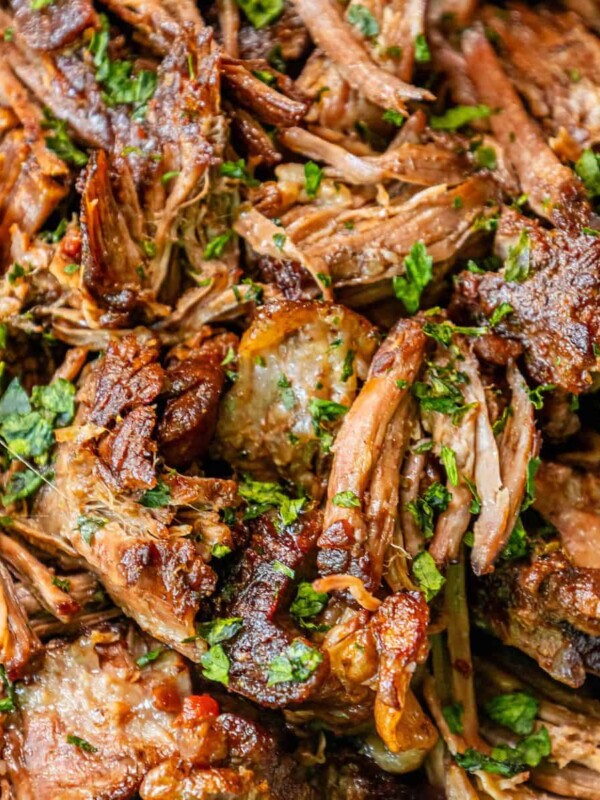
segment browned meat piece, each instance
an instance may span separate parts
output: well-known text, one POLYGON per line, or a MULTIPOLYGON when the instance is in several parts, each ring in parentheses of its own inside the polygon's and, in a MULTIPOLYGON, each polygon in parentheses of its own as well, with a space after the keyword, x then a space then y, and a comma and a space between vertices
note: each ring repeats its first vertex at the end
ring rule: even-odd
POLYGON ((360 578, 369 590, 374 591, 379 585, 383 569, 383 558, 393 531, 393 517, 396 513, 400 463, 406 444, 406 430, 411 417, 410 388, 420 370, 424 355, 425 337, 418 323, 401 319, 373 358, 364 386, 343 421, 337 440, 329 482, 323 529, 319 542, 318 566, 322 575, 349 574, 360 578), (395 456, 386 464, 387 470, 381 473, 377 468, 379 459, 385 458, 386 437, 390 438, 397 449, 395 456), (378 524, 383 521, 375 511, 378 503, 382 503, 392 522, 391 526, 378 524), (397 411, 401 419, 396 437, 391 436, 392 419, 397 411), (390 484, 396 488, 390 491, 390 484))
POLYGON ((600 672, 600 612, 597 599, 600 595, 600 570, 576 567, 559 548, 548 547, 548 554, 534 555, 530 561, 509 562, 497 568, 493 574, 477 581, 473 605, 476 622, 501 638, 503 642, 518 648, 535 659, 539 665, 556 679, 573 687, 579 687, 584 683, 586 670, 596 673, 600 672))
POLYGON ((30 662, 38 655, 41 648, 41 643, 31 628, 26 615, 16 595, 13 581, 4 563, 0 560, 0 654, 1 662, 9 678, 14 680, 23 676, 30 662))
POLYGON ((419 100, 432 99, 431 93, 425 89, 410 85, 394 75, 376 66, 370 59, 360 40, 354 37, 353 33, 331 0, 295 0, 295 5, 315 44, 333 61, 343 77, 349 84, 378 106, 404 112, 404 101, 412 99, 419 100))
POLYGON ((543 461, 540 466, 536 475, 535 488, 536 494, 534 507, 558 530, 563 547, 576 567, 600 570, 600 480, 595 472, 582 472, 565 465, 543 461))
POLYGON ((314 497, 322 496, 331 445, 343 415, 350 406, 356 394, 358 379, 366 376, 367 366, 375 347, 374 330, 366 320, 342 306, 324 304, 313 301, 278 301, 261 308, 242 338, 238 354, 238 379, 226 395, 222 404, 216 439, 216 452, 240 470, 248 471, 261 480, 272 480, 281 477, 301 486, 314 497))
POLYGON ((268 166, 272 166, 280 162, 282 158, 280 153, 266 131, 258 121, 243 109, 232 110, 233 118, 233 132, 243 145, 243 149, 256 159, 257 163, 262 163, 268 166))
POLYGON ((166 371, 166 394, 169 398, 161 414, 157 433, 159 446, 167 462, 174 466, 186 465, 196 459, 201 459, 206 455, 216 429, 219 403, 225 380, 225 368, 221 365, 231 351, 237 347, 237 338, 231 334, 223 334, 213 338, 198 342, 198 346, 191 346, 183 352, 175 351, 166 371))
POLYGON ((444 183, 451 185, 459 183, 465 178, 469 169, 468 160, 455 153, 433 144, 417 144, 405 143, 395 147, 390 147, 383 155, 367 157, 359 157, 340 146, 327 141, 301 128, 292 127, 281 132, 279 139, 287 148, 308 158, 323 161, 330 166, 332 176, 347 183, 363 186, 368 184, 394 180, 428 186, 444 183))
POLYGON ((224 589, 223 596, 235 598, 227 603, 221 616, 243 618, 242 628, 232 641, 224 646, 230 661, 229 676, 229 688, 267 707, 279 708, 298 704, 310 698, 323 682, 328 672, 327 658, 287 620, 284 627, 280 621, 284 598, 290 593, 291 585, 289 571, 299 577, 306 562, 314 551, 321 521, 320 514, 301 516, 297 521, 278 532, 269 516, 262 516, 253 524, 251 540, 235 573, 224 589), (291 648, 304 650, 310 657, 311 667, 306 674, 286 679, 284 675, 273 678, 273 671, 278 659, 284 659, 291 648))
POLYGON ((519 236, 526 237, 526 251, 523 255, 526 275, 522 281, 505 279, 502 273, 489 272, 484 275, 461 273, 454 302, 481 320, 488 320, 501 303, 508 303, 512 310, 497 327, 497 332, 523 343, 528 371, 539 384, 552 383, 568 392, 581 392, 592 384, 591 371, 598 367, 595 346, 600 340, 600 317, 598 304, 600 297, 600 239, 583 233, 577 236, 564 233, 557 229, 549 231, 536 222, 507 210, 501 219, 497 236, 497 243, 506 257, 510 244, 515 247, 519 236))
POLYGON ((495 110, 490 119, 492 129, 506 156, 514 168, 519 180, 522 192, 527 194, 529 204, 537 213, 558 225, 569 228, 586 226, 591 211, 582 184, 570 168, 562 164, 546 143, 541 131, 528 115, 483 32, 478 29, 470 29, 463 37, 463 50, 465 54, 468 74, 476 89, 479 100, 495 110))
POLYGON ((120 0, 106 0, 104 4, 117 16, 136 29, 136 37, 153 50, 160 54, 167 54, 175 39, 181 34, 184 22, 188 22, 199 31, 203 26, 203 22, 196 4, 190 0, 132 0, 124 3, 120 0))
POLYGON ((533 115, 544 121, 555 135, 563 128, 574 141, 577 149, 600 141, 600 42, 581 22, 574 14, 559 13, 545 9, 535 10, 514 2, 505 14, 489 7, 483 10, 483 20, 499 39, 502 56, 508 72, 518 90, 523 94, 533 115))
POLYGON ((191 692, 189 674, 182 658, 169 651, 143 669, 137 669, 136 662, 149 648, 138 634, 123 628, 106 628, 93 631, 71 644, 57 640, 46 648, 44 667, 27 684, 18 688, 19 711, 12 714, 4 732, 4 756, 17 800, 33 797, 43 800, 94 800, 111 797, 130 798, 148 769, 177 752, 177 734, 174 723, 184 697, 191 692))
POLYGON ((33 9, 27 0, 12 0, 11 4, 19 32, 28 46, 36 50, 47 51, 59 49, 73 43, 83 32, 86 28, 95 27, 99 21, 90 0, 59 0, 46 6, 43 10, 33 9))
POLYGON ((475 235, 472 224, 486 214, 486 203, 493 201, 496 190, 490 182, 480 177, 475 177, 452 189, 439 185, 420 192, 404 203, 393 207, 393 211, 382 220, 380 211, 356 222, 351 230, 341 229, 332 235, 328 232, 322 237, 299 243, 300 247, 317 272, 330 273, 335 285, 364 284, 402 274, 404 270, 403 261, 415 241, 422 241, 436 264, 451 264, 459 250, 475 235))
POLYGON ((238 103, 252 111, 260 121, 270 125, 287 126, 299 124, 306 112, 307 105, 294 90, 290 79, 273 71, 265 61, 246 62, 224 57, 221 66, 221 73, 224 84, 238 103), (255 76, 251 70, 265 69, 277 79, 278 91, 255 76))
POLYGON ((99 459, 98 470, 107 484, 122 490, 136 490, 149 489, 156 485, 155 462, 157 446, 152 437, 156 422, 156 415, 154 409, 146 406, 138 406, 130 411, 101 442, 98 448, 99 459))
POLYGON ((600 33, 600 6, 597 0, 563 0, 565 6, 574 11, 582 17, 590 28, 594 29, 598 33, 600 33))
POLYGON ((108 157, 102 149, 94 152, 86 169, 81 210, 83 282, 86 288, 100 306, 120 312, 131 311, 137 304, 142 285, 139 267, 143 269, 144 257, 140 246, 132 239, 123 213, 118 206, 110 181, 108 157))
POLYGON ((128 336, 121 339, 113 339, 110 344, 95 376, 96 386, 89 417, 91 422, 100 426, 106 426, 126 411, 136 406, 151 404, 155 401, 162 390, 165 382, 165 372, 157 361, 159 353, 159 344, 154 338, 144 342, 133 336, 128 336))

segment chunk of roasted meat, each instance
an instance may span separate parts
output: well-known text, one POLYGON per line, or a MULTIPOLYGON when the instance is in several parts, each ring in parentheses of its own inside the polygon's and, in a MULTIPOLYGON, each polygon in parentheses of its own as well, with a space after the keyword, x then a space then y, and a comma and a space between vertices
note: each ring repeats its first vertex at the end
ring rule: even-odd
POLYGON ((132 798, 138 793, 145 800, 160 798, 210 797, 224 795, 241 800, 264 792, 274 798, 312 799, 318 796, 299 766, 283 748, 274 734, 249 718, 221 711, 218 702, 209 695, 193 695, 189 671, 181 656, 159 646, 126 626, 105 626, 92 630, 73 642, 57 640, 46 647, 43 665, 30 682, 14 687, 16 708, 6 719, 2 751, 15 800, 35 797, 39 800, 97 800, 101 798, 132 798))
POLYGON ((513 211, 505 211, 500 221, 496 243, 497 250, 505 260, 504 272, 483 274, 461 273, 454 303, 478 320, 487 320, 502 303, 510 310, 496 328, 500 333, 522 343, 529 372, 541 384, 553 384, 569 392, 579 393, 592 385, 592 373, 598 366, 597 346, 600 339, 598 304, 600 281, 600 240, 586 231, 576 235, 564 233, 558 229, 548 231, 535 221, 525 218, 513 211))

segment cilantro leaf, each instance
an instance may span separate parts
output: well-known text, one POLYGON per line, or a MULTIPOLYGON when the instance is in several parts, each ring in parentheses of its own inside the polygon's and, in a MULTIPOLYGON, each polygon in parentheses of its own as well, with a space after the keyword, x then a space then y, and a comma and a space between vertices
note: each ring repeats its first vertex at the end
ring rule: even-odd
POLYGON ((223 685, 228 686, 229 682, 229 677, 230 661, 221 644, 217 644, 210 647, 208 651, 202 655, 200 661, 202 669, 202 675, 207 679, 222 683, 223 685))
POLYGON ((327 594, 315 591, 311 584, 307 582, 303 582, 298 585, 296 595, 290 606, 290 612, 302 626, 305 620, 320 614, 326 606, 329 598, 327 594))
POLYGON ((460 105, 446 110, 444 114, 440 116, 432 116, 430 120, 431 128, 435 130, 456 130, 461 127, 467 125, 475 120, 489 117, 491 113, 491 109, 486 105, 481 104, 472 106, 460 105))
POLYGON ((360 500, 356 494, 351 490, 339 492, 332 498, 332 504, 342 508, 360 507, 361 505, 360 500))
POLYGON ((101 517, 97 517, 86 515, 81 515, 77 518, 76 525, 83 540, 88 544, 90 544, 93 536, 98 530, 107 524, 107 520, 101 517))
POLYGON ((97 753, 98 749, 85 740, 78 736, 69 734, 66 738, 66 743, 73 745, 86 752, 92 754, 97 753))
POLYGON ((71 139, 67 129, 67 124, 64 120, 60 120, 55 117, 49 109, 44 108, 44 119, 42 122, 42 127, 47 130, 51 131, 51 134, 45 137, 46 146, 60 158, 67 163, 79 167, 85 166, 88 161, 88 157, 86 153, 75 146, 71 139))
POLYGON ((240 180, 248 186, 253 187, 260 185, 260 182, 251 176, 248 171, 244 159, 240 159, 236 162, 226 161, 221 164, 220 170, 221 176, 229 177, 240 180))
POLYGON ((600 196, 600 156, 590 149, 586 149, 575 164, 575 170, 577 174, 581 179, 588 194, 592 199, 600 196))
POLYGON ((460 734, 463 732, 464 728, 462 719, 464 710, 462 703, 454 703, 442 707, 442 713, 452 734, 460 734))
POLYGON ((510 304, 506 302, 502 302, 495 308, 490 319, 490 327, 492 328, 496 327, 503 318, 514 312, 513 308, 510 304))
POLYGON ((456 455, 453 449, 446 446, 447 445, 441 445, 441 459, 447 474, 448 481, 454 486, 458 486, 459 479, 456 455))
POLYGON ((171 492, 169 487, 163 482, 160 479, 155 487, 144 492, 139 501, 144 507, 151 508, 159 508, 169 505, 171 498, 171 492))
POLYGON ((521 506, 521 510, 523 511, 530 507, 535 500, 535 477, 542 461, 539 458, 535 457, 529 460, 527 467, 527 475, 524 499, 521 506))
POLYGON ((520 234, 516 245, 509 247, 508 254, 506 259, 504 277, 506 281, 511 281, 522 282, 528 277, 530 269, 530 239, 529 232, 524 228, 520 234))
POLYGON ((379 32, 379 24, 377 20, 373 15, 368 8, 362 5, 355 3, 349 8, 347 16, 348 22, 353 25, 366 37, 375 37, 379 32))
POLYGON ((241 629, 243 625, 243 619, 240 617, 231 617, 227 618, 216 618, 207 622, 200 623, 198 627, 198 635, 207 641, 210 646, 217 645, 234 637, 241 629))
POLYGON ((297 638, 287 647, 285 651, 274 659, 269 666, 267 686, 271 686, 285 682, 304 682, 314 673, 323 659, 322 653, 317 649, 310 646, 301 640, 297 638))
POLYGON ((259 29, 263 28, 276 20, 282 14, 284 7, 284 0, 235 0, 254 28, 259 29))
POLYGON ((447 508, 451 499, 451 493, 440 483, 436 481, 429 486, 422 496, 418 498, 415 502, 411 501, 406 504, 406 508, 410 512, 426 538, 433 536, 434 530, 434 516, 447 508))
POLYGON ((288 526, 297 519, 305 503, 305 497, 291 498, 285 493, 280 485, 275 483, 256 481, 246 475, 239 488, 239 494, 247 502, 248 506, 243 518, 247 520, 256 518, 271 509, 278 509, 281 523, 288 526))
POLYGON ((203 256, 205 260, 210 260, 218 258, 222 255, 224 249, 233 236, 233 231, 226 231, 226 232, 218 236, 212 238, 206 245, 203 256))
POLYGON ((521 558, 525 556, 529 549, 529 544, 527 534, 520 517, 518 517, 507 543, 501 552, 501 557, 506 560, 511 560, 521 558))
POLYGON ((445 578, 439 571, 433 558, 427 551, 422 551, 414 558, 412 566, 413 576, 419 588, 424 594, 427 602, 430 602, 437 594, 445 583, 445 578))
POLYGON ((316 197, 323 177, 323 171, 316 163, 309 161, 304 165, 305 187, 306 192, 309 197, 314 198, 316 197))
POLYGON ((415 61, 418 63, 428 63, 431 59, 431 55, 427 40, 424 34, 418 34, 415 40, 415 61))
POLYGON ((454 758, 460 766, 470 772, 483 771, 507 777, 511 777, 531 767, 537 767, 542 759, 551 753, 551 740, 546 728, 542 726, 540 730, 523 739, 514 747, 503 745, 493 748, 490 756, 481 753, 473 748, 469 748, 462 754, 457 753, 454 758))
POLYGON ((411 246, 409 254, 404 258, 405 275, 399 276, 394 276, 392 280, 395 296, 403 303, 406 310, 409 314, 414 314, 419 309, 421 294, 433 277, 433 258, 427 254, 425 245, 421 242, 417 242, 411 246))
POLYGON ((539 702, 531 695, 525 692, 515 692, 498 695, 487 702, 484 707, 485 714, 492 720, 518 734, 530 734, 534 728, 534 723, 539 710, 539 702))
POLYGON ((156 649, 149 651, 141 656, 136 660, 136 663, 139 668, 142 668, 157 660, 164 651, 164 648, 161 647, 156 649))

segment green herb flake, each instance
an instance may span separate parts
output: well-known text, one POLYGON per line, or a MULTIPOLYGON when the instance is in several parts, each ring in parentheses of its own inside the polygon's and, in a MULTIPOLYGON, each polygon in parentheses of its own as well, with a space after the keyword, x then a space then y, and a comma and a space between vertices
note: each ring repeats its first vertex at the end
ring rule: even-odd
POLYGON ((332 497, 332 504, 336 506, 345 508, 360 507, 361 505, 359 497, 352 491, 348 490, 339 492, 332 497))
POLYGON ((98 748, 97 748, 82 738, 78 736, 69 734, 66 738, 66 742, 71 745, 75 746, 87 753, 94 754, 98 752, 98 748))
POLYGON ((354 369, 355 351, 351 350, 348 350, 344 359, 341 376, 341 381, 346 382, 354 373, 354 369))
POLYGON ((202 674, 206 679, 216 681, 228 687, 229 681, 229 677, 230 661, 221 644, 215 644, 205 653, 201 657, 200 662, 202 669, 202 674))
POLYGON ((393 109, 386 109, 382 117, 383 121, 387 122, 393 125, 398 128, 402 127, 404 123, 406 118, 400 112, 393 109))
POLYGON ((15 711, 18 707, 17 698, 13 682, 8 678, 4 666, 0 664, 0 680, 4 688, 5 696, 0 701, 0 713, 9 713, 15 711))
POLYGON ((506 281, 511 281, 522 282, 528 277, 530 270, 530 252, 531 248, 529 232, 524 228, 520 233, 519 238, 516 245, 509 247, 508 254, 506 259, 504 276, 506 281))
POLYGON ((316 163, 309 161, 304 165, 305 187, 306 192, 309 197, 314 198, 317 196, 323 176, 323 171, 316 163))
POLYGON ((517 692, 498 695, 486 703, 484 707, 485 714, 493 721, 520 735, 530 734, 533 730, 535 721, 539 710, 539 702, 530 694, 521 691, 517 692))
POLYGON ((490 319, 490 327, 492 328, 496 327, 503 318, 513 313, 514 311, 513 307, 507 302, 502 302, 495 308, 490 319))
POLYGON ((60 158, 67 163, 78 167, 82 167, 86 165, 88 160, 87 154, 75 146, 68 133, 66 121, 57 119, 48 108, 44 108, 44 119, 41 126, 46 130, 51 131, 51 134, 45 137, 46 146, 60 158))
POLYGON ((244 159, 240 159, 236 162, 230 161, 226 161, 221 164, 220 170, 221 176, 237 179, 241 181, 251 188, 260 185, 260 181, 253 178, 248 171, 244 159))
POLYGON ((378 35, 379 31, 379 23, 367 7, 357 3, 355 3, 349 8, 347 16, 348 22, 354 26, 366 37, 370 38, 378 35))
POLYGON ((3 38, 5 42, 10 42, 13 40, 14 36, 14 29, 11 27, 9 27, 5 29, 3 34, 3 38))
POLYGON ((256 481, 246 475, 239 488, 240 496, 247 502, 247 509, 244 515, 245 520, 257 518, 271 509, 279 509, 279 518, 281 525, 290 525, 297 519, 305 504, 305 497, 290 498, 283 490, 279 484, 267 482, 256 481))
POLYGON ((452 496, 448 489, 439 482, 435 480, 416 501, 411 501, 406 504, 406 508, 411 514, 426 538, 432 538, 434 531, 434 519, 436 515, 446 510, 450 502, 452 496))
POLYGON ((212 546, 211 555, 215 558, 219 559, 225 557, 231 553, 231 548, 228 546, 221 543, 217 543, 212 546))
POLYGON ((290 613, 303 627, 307 627, 306 621, 322 612, 326 606, 329 598, 327 594, 315 591, 311 584, 307 582, 303 582, 298 585, 296 595, 290 606, 290 613))
POLYGON ((296 639, 286 649, 283 653, 275 658, 269 666, 267 685, 271 686, 281 683, 288 682, 299 683, 308 680, 323 660, 323 655, 319 650, 310 646, 300 639, 296 639))
POLYGON ((275 233, 272 238, 275 245, 279 251, 282 251, 286 241, 286 236, 282 233, 275 233))
POLYGON ((72 263, 65 265, 64 270, 65 274, 70 275, 72 275, 79 271, 81 266, 80 264, 72 263))
POLYGON ((535 477, 540 466, 541 462, 540 458, 534 457, 529 460, 527 467, 527 475, 524 499, 521 506, 521 511, 523 511, 530 507, 535 502, 535 477))
POLYGON ((442 712, 451 733, 459 735, 463 733, 464 728, 462 719, 464 710, 462 703, 454 703, 442 707, 442 712))
POLYGON ((459 479, 456 455, 453 449, 442 444, 441 449, 441 459, 447 474, 448 481, 454 486, 458 486, 459 479))
POLYGON ((444 114, 440 116, 432 116, 430 120, 430 125, 433 130, 445 130, 454 131, 476 120, 486 118, 491 115, 491 109, 486 105, 481 104, 472 106, 461 105, 446 110, 444 114))
POLYGON ((71 589, 71 583, 68 579, 64 579, 54 575, 52 578, 52 584, 58 588, 62 591, 66 593, 70 593, 71 589))
POLYGON ((415 61, 418 63, 428 63, 431 59, 431 55, 427 40, 424 34, 418 34, 415 40, 415 61))
POLYGON ((141 669, 142 668, 157 660, 164 651, 164 648, 157 648, 146 653, 139 657, 136 661, 137 666, 141 669))
POLYGON ((243 628, 243 619, 240 617, 230 617, 228 618, 218 618, 202 623, 198 626, 198 635, 206 641, 211 647, 233 638, 243 628))
POLYGON ((168 506, 171 500, 171 492, 169 487, 163 482, 159 480, 154 488, 148 490, 143 493, 139 501, 144 507, 151 508, 160 508, 166 506, 168 506))
POLYGON ((425 599, 429 602, 436 596, 444 584, 445 580, 444 576, 440 573, 432 556, 426 551, 422 551, 414 558, 412 566, 413 576, 419 588, 425 594, 425 599))
POLYGON ((542 410, 544 402, 543 395, 554 390, 557 386, 554 384, 542 384, 528 391, 529 397, 532 404, 536 410, 542 410))
POLYGON ((475 162, 479 168, 493 170, 497 167, 497 158, 495 149, 490 146, 479 146, 475 151, 475 162))
POLYGON ((284 0, 236 0, 237 4, 254 28, 261 29, 275 21, 282 13, 284 9, 284 0))
POLYGON ((4 505, 10 505, 16 501, 30 496, 38 490, 44 481, 42 475, 35 472, 29 468, 23 471, 19 471, 12 474, 10 479, 2 496, 2 501, 4 505))
POLYGON ((226 246, 233 236, 233 231, 228 231, 211 239, 207 244, 204 250, 203 256, 205 260, 210 260, 218 258, 221 256, 226 246))
POLYGON ((507 560, 513 560, 521 558, 525 556, 529 550, 529 543, 526 531, 520 517, 518 517, 507 543, 501 552, 502 559, 507 560))
POLYGON ((463 754, 457 753, 454 757, 458 765, 469 772, 482 771, 506 777, 511 777, 525 771, 530 767, 537 767, 543 759, 551 754, 551 741, 547 728, 543 727, 523 739, 514 747, 503 745, 493 748, 490 756, 481 753, 473 748, 468 748, 463 754))
POLYGON ((76 526, 83 540, 89 545, 95 533, 107 524, 107 520, 101 517, 97 517, 89 515, 81 515, 77 517, 76 526))
POLYGON ((600 155, 596 154, 593 150, 587 148, 575 164, 575 170, 577 174, 581 179, 588 194, 592 199, 600 197, 600 155))
POLYGON ((433 275, 433 258, 427 254, 425 245, 421 242, 417 242, 411 246, 410 253, 404 258, 405 275, 393 277, 393 288, 396 298, 400 299, 409 315, 418 312, 422 292, 432 279, 433 275))
POLYGON ((282 574, 291 579, 294 579, 295 575, 295 571, 280 561, 276 560, 272 563, 271 567, 273 571, 282 574))

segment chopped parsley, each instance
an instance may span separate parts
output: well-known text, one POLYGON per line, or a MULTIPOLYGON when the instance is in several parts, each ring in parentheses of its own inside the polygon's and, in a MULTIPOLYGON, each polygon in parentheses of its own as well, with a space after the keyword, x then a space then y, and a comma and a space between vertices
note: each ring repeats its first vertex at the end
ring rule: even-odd
POLYGON ((446 446, 447 445, 441 445, 441 460, 445 469, 449 483, 454 486, 458 485, 459 479, 456 455, 453 449, 446 446))
POLYGON ((45 137, 46 146, 60 158, 67 163, 77 167, 82 167, 86 165, 88 160, 87 154, 75 146, 71 139, 67 130, 67 125, 66 121, 57 119, 48 108, 44 108, 44 118, 42 122, 42 127, 46 130, 51 131, 50 135, 45 137))
POLYGON ((517 692, 498 695, 485 704, 484 711, 489 718, 501 725, 520 735, 530 734, 534 728, 534 723, 539 710, 539 702, 530 694, 521 691, 517 692))
POLYGON ((452 734, 462 734, 464 729, 462 718, 464 710, 462 703, 454 703, 442 707, 442 712, 446 722, 452 734))
POLYGON ((447 320, 441 323, 432 323, 428 322, 423 325, 423 332, 428 336, 434 339, 439 343, 447 347, 451 344, 453 335, 456 334, 462 334, 468 336, 480 336, 486 334, 488 329, 484 327, 458 326, 447 320))
POLYGON ((286 649, 283 653, 275 658, 269 666, 267 685, 272 686, 280 683, 289 682, 299 683, 308 680, 322 662, 323 656, 319 650, 310 646, 300 639, 295 639, 286 649))
POLYGON ((4 688, 5 696, 0 701, 0 713, 9 713, 15 711, 18 707, 15 689, 13 682, 8 678, 4 666, 0 664, 0 680, 4 688))
POLYGON ((514 312, 513 308, 510 304, 506 302, 502 302, 495 308, 490 319, 490 327, 492 328, 496 327, 503 318, 514 312))
POLYGON ((522 282, 528 277, 530 269, 530 239, 529 232, 524 228, 520 233, 519 238, 516 245, 509 247, 508 253, 505 264, 505 271, 504 276, 506 281, 511 281, 522 282))
POLYGON ((229 231, 212 238, 206 245, 203 256, 207 260, 212 260, 221 256, 226 246, 233 236, 233 231, 229 231))
POLYGON ((406 504, 406 507, 413 517, 426 538, 433 536, 434 530, 434 520, 436 515, 446 510, 451 500, 451 494, 446 487, 436 480, 426 490, 416 501, 411 501, 406 504))
POLYGON ((97 748, 82 738, 78 736, 69 734, 66 738, 66 742, 71 745, 75 746, 84 751, 91 754, 94 754, 98 752, 98 748, 97 748))
POLYGON ((412 566, 413 576, 419 588, 423 593, 427 602, 430 602, 438 593, 445 583, 445 578, 439 571, 433 558, 427 551, 422 551, 414 558, 412 566))
POLYGON ((382 117, 383 121, 387 122, 399 128, 404 124, 405 118, 400 112, 393 109, 386 109, 382 117))
POLYGON ((164 651, 163 647, 149 651, 141 656, 136 660, 136 663, 139 668, 142 668, 157 660, 164 651))
MULTIPOLYGON (((231 617, 229 618, 216 618, 207 622, 200 623, 198 627, 198 636, 204 639, 211 647, 234 638, 243 626, 243 621, 241 617, 231 617)), ((198 637, 192 637, 193 640, 198 637)))
POLYGON ((236 0, 238 5, 255 29, 259 29, 263 28, 275 21, 282 13, 284 8, 284 0, 236 0))
POLYGON ((171 493, 170 489, 165 483, 158 479, 157 485, 155 487, 144 492, 141 497, 139 502, 144 506, 148 508, 159 508, 169 505, 171 498, 171 493))
POLYGON ((222 683, 223 685, 228 686, 229 682, 229 677, 230 661, 221 644, 217 644, 210 647, 208 651, 202 655, 200 662, 202 669, 202 675, 207 679, 222 683))
POLYGON ((302 627, 310 629, 321 629, 322 626, 318 626, 308 621, 322 612, 328 603, 328 594, 315 591, 311 584, 307 582, 303 582, 298 585, 296 595, 290 606, 290 613, 302 627))
POLYGON ((361 506, 360 500, 354 492, 349 490, 347 491, 338 492, 332 499, 333 505, 344 508, 359 507, 361 506))
POLYGON ((349 8, 347 16, 348 22, 354 26, 366 37, 370 38, 378 35, 379 31, 379 23, 367 7, 356 3, 349 8))
POLYGON ((469 124, 475 120, 489 117, 491 113, 491 109, 486 105, 481 104, 472 106, 460 105, 446 110, 444 114, 440 116, 432 116, 430 120, 431 128, 435 130, 450 130, 452 131, 469 124))
POLYGON ((282 402, 286 410, 291 410, 295 404, 296 400, 292 385, 285 375, 282 375, 279 379, 277 385, 279 389, 282 402))
POLYGON ((286 241, 286 235, 282 233, 275 233, 272 238, 274 243, 278 250, 282 251, 286 241))
POLYGON ((518 517, 507 543, 501 552, 502 559, 507 560, 512 560, 524 557, 527 553, 529 549, 529 544, 527 534, 520 517, 518 517))
POLYGON ((320 439, 322 452, 325 453, 329 452, 333 443, 333 436, 324 423, 335 421, 347 413, 348 407, 334 401, 326 400, 319 398, 312 398, 309 402, 309 412, 311 415, 316 436, 320 439))
POLYGON ((588 194, 592 199, 600 197, 600 156, 590 149, 586 149, 575 164, 575 170, 577 174, 581 179, 588 194))
POLYGON ((495 149, 493 147, 481 145, 475 151, 475 160, 478 168, 494 170, 497 165, 497 158, 495 149))
POLYGON ((425 380, 413 383, 411 392, 419 400, 422 411, 436 411, 440 413, 451 415, 454 423, 458 423, 465 413, 472 408, 475 404, 466 404, 462 393, 458 387, 468 382, 466 375, 450 366, 445 366, 430 364, 425 376, 425 380))
POLYGON ((77 517, 76 525, 83 540, 88 544, 90 544, 93 537, 96 532, 107 524, 107 520, 101 517, 97 517, 86 515, 81 515, 77 517))
POLYGON ((219 559, 225 557, 231 553, 231 548, 228 546, 221 543, 215 543, 211 549, 211 555, 215 558, 219 559))
POLYGON ((272 509, 277 509, 279 513, 279 518, 281 525, 290 525, 297 519, 305 504, 305 497, 291 498, 284 491, 280 485, 276 483, 256 481, 246 474, 243 481, 239 487, 239 494, 247 502, 247 508, 244 516, 245 520, 254 519, 272 509))
POLYGON ((418 63, 428 63, 431 59, 431 55, 427 40, 424 34, 418 34, 415 40, 415 61, 418 63))
POLYGON ((354 371, 354 367, 353 367, 355 356, 355 352, 352 350, 348 350, 344 359, 341 376, 341 381, 345 382, 353 375, 354 371))
POLYGON ((463 475, 463 479, 468 488, 470 492, 472 497, 470 505, 468 510, 470 514, 476 515, 480 513, 482 505, 480 497, 475 484, 465 475, 463 475))
POLYGON ((393 288, 396 298, 400 299, 409 315, 418 312, 422 292, 432 279, 433 273, 433 258, 427 254, 425 245, 421 242, 416 242, 411 248, 409 254, 404 258, 405 275, 393 277, 393 288))
POLYGON ((556 384, 542 384, 533 389, 528 390, 529 397, 532 404, 536 410, 542 409, 544 403, 543 396, 546 393, 552 391, 556 388, 556 384))
POLYGON ((306 192, 309 197, 314 198, 317 196, 323 175, 323 171, 316 163, 309 161, 304 165, 305 187, 306 192))
POLYGON ((454 757, 459 766, 470 772, 483 771, 507 777, 511 777, 532 767, 538 766, 543 758, 549 756, 551 751, 551 740, 546 728, 542 727, 539 731, 535 732, 518 742, 516 746, 502 745, 493 748, 489 756, 478 751, 473 748, 468 748, 463 754, 457 753, 454 757))
POLYGON ((271 565, 272 570, 277 573, 284 575, 290 579, 294 579, 295 575, 295 571, 279 560, 275 560, 271 565))
POLYGON ((250 187, 255 187, 260 185, 260 181, 257 180, 250 175, 246 166, 244 159, 240 159, 236 162, 230 161, 226 161, 221 164, 220 171, 222 176, 238 179, 250 187))
POLYGON ((52 578, 52 584, 58 588, 62 591, 69 593, 71 589, 71 584, 69 580, 60 578, 55 575, 52 578))
POLYGON ((541 462, 540 458, 534 457, 529 460, 527 467, 527 473, 524 499, 521 506, 521 510, 523 511, 530 507, 535 502, 535 477, 540 466, 541 462))

